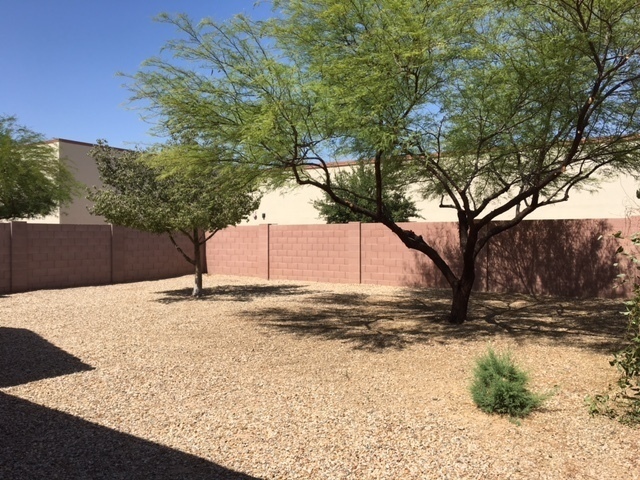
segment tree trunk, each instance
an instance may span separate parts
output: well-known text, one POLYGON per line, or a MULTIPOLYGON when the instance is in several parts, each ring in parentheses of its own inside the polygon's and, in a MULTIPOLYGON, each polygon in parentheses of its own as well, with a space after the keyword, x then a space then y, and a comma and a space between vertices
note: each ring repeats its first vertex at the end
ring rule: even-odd
POLYGON ((201 245, 199 240, 198 231, 194 229, 194 262, 195 270, 194 287, 192 295, 194 297, 200 297, 202 294, 202 270, 201 249, 201 245))
POLYGON ((453 287, 453 296, 450 316, 449 319, 449 323, 456 324, 463 324, 467 319, 469 302, 473 283, 472 279, 469 285, 467 279, 461 279, 456 286, 453 287))
POLYGON ((475 282, 475 259, 474 255, 465 255, 463 259, 464 264, 461 276, 458 281, 454 282, 451 286, 453 291, 451 313, 448 321, 453 324, 461 324, 467 321, 469 302, 473 286, 475 282))

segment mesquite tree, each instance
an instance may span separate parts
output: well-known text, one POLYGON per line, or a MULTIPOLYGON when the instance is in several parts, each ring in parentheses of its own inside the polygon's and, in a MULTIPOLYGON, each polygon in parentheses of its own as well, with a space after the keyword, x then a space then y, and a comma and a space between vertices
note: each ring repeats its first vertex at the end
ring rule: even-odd
POLYGON ((221 168, 200 169, 197 174, 183 165, 176 169, 176 161, 183 162, 195 159, 210 159, 209 151, 198 148, 184 148, 176 145, 154 152, 129 151, 112 148, 100 140, 90 154, 95 159, 104 187, 94 187, 88 197, 95 203, 91 208, 92 213, 103 216, 111 223, 153 233, 166 233, 175 247, 187 261, 193 265, 195 272, 193 296, 200 296, 202 292, 202 248, 213 235, 222 229, 237 224, 259 207, 260 196, 252 179, 221 168), (184 251, 175 236, 178 232, 187 237, 192 245, 192 255, 184 251))
POLYGON ((640 3, 627 0, 297 0, 274 0, 275 17, 260 23, 241 16, 223 24, 206 19, 195 25, 186 15, 159 17, 178 28, 181 37, 166 44, 163 56, 149 60, 131 80, 132 95, 157 114, 158 125, 168 133, 184 131, 203 141, 233 145, 238 159, 276 177, 288 173, 298 184, 318 187, 335 202, 385 225, 407 246, 430 257, 452 289, 451 323, 467 320, 468 304, 476 274, 476 260, 491 237, 515 226, 538 208, 568 200, 572 190, 597 187, 596 179, 626 169, 637 169, 640 93, 640 3), (438 207, 452 209, 457 213, 459 245, 458 259, 446 258, 431 239, 420 236, 386 215, 384 169, 399 169, 428 198, 439 199, 438 207), (374 205, 343 196, 329 172, 332 160, 345 158, 371 161, 375 179, 374 205))

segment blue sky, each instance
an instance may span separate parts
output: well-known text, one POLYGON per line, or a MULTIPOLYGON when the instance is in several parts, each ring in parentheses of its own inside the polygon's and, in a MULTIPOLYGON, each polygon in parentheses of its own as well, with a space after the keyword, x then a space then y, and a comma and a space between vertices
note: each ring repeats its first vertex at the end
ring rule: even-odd
POLYGON ((197 20, 207 16, 221 21, 241 12, 255 18, 264 18, 270 14, 270 5, 263 2, 255 6, 256 0, 22 0, 0 0, 0 115, 16 115, 20 123, 50 138, 61 138, 89 142, 104 138, 114 147, 130 147, 155 141, 148 133, 151 126, 140 119, 140 114, 127 103, 130 93, 123 85, 127 79, 116 76, 116 72, 135 73, 144 60, 157 54, 166 41, 178 35, 171 26, 152 21, 153 17, 162 12, 187 14, 197 20))

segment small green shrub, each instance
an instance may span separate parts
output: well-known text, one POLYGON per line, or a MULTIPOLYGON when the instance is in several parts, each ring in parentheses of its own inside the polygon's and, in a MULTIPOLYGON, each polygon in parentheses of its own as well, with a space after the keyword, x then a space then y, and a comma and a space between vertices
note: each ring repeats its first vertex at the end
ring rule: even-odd
POLYGON ((474 380, 470 388, 473 400, 480 409, 488 413, 494 413, 508 415, 512 417, 522 418, 541 405, 546 396, 531 393, 527 388, 529 378, 527 374, 516 366, 508 353, 501 355, 497 354, 490 348, 487 353, 476 360, 476 366, 474 372, 474 380))

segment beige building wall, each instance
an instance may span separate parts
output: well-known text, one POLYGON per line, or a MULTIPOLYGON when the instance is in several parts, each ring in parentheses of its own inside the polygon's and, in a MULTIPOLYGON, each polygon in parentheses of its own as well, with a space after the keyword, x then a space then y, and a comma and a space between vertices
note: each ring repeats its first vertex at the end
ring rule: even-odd
POLYGON ((59 159, 64 159, 77 180, 82 184, 80 193, 71 204, 59 208, 54 214, 41 218, 28 220, 29 223, 68 224, 105 224, 104 218, 89 214, 88 207, 92 204, 86 198, 85 190, 90 187, 102 185, 95 161, 88 155, 93 144, 63 139, 55 139, 48 142, 55 151, 59 159))
POLYGON ((259 208, 241 225, 256 225, 268 223, 270 224, 287 225, 322 224, 327 223, 319 217, 317 211, 313 206, 313 201, 322 197, 322 193, 319 189, 309 186, 300 186, 284 188, 271 192, 267 192, 263 197, 259 208))
MULTIPOLYGON (((58 140, 61 159, 66 159, 77 180, 83 184, 85 189, 102 185, 96 164, 92 157, 89 156, 89 152, 93 145, 91 144, 61 139, 58 140)), ((62 209, 60 220, 60 224, 105 224, 103 217, 91 215, 87 208, 92 204, 86 197, 85 192, 72 203, 62 209)))
MULTIPOLYGON (((624 218, 640 209, 640 202, 635 195, 636 190, 640 187, 640 183, 628 174, 617 178, 603 181, 597 191, 593 192, 575 190, 571 193, 568 201, 553 205, 542 207, 527 218, 531 219, 582 219, 605 218, 624 218)), ((318 224, 325 223, 318 215, 317 211, 313 206, 313 201, 322 198, 322 191, 311 186, 292 187, 265 194, 259 208, 243 225, 257 225, 266 223, 284 225, 309 224, 318 224)), ((454 209, 440 207, 438 201, 424 200, 414 191, 411 196, 415 199, 422 218, 411 219, 415 221, 437 222, 458 220, 454 209)), ((508 214, 501 217, 501 219, 509 218, 508 214)), ((340 168, 351 168, 349 167, 335 167, 336 171, 340 168)))
MULTIPOLYGON (((574 190, 570 193, 568 201, 541 207, 526 218, 531 220, 550 219, 571 219, 624 218, 637 212, 640 207, 640 202, 634 194, 640 185, 631 175, 624 175, 617 178, 601 182, 599 190, 593 191, 586 191, 574 190)), ((454 209, 440 208, 438 202, 417 199, 417 207, 422 213, 423 221, 433 222, 458 220, 454 209)), ((505 220, 513 217, 513 210, 510 215, 506 213, 498 218, 501 220, 505 220)))
MULTIPOLYGON (((640 184, 633 177, 626 175, 602 183, 600 189, 593 193, 582 191, 573 191, 568 202, 540 208, 528 218, 532 219, 580 219, 603 218, 624 218, 640 208, 640 201, 634 195, 640 184)), ((324 223, 313 206, 313 201, 322 198, 322 192, 314 186, 293 186, 266 193, 263 198, 259 208, 241 225, 255 225, 266 224, 293 225, 320 224, 324 223)), ((65 139, 56 139, 49 142, 60 158, 66 159, 76 178, 87 187, 97 186, 101 184, 96 164, 88 154, 93 145, 65 139)), ((72 204, 45 218, 29 220, 30 223, 83 224, 105 224, 104 220, 89 213, 87 208, 90 204, 84 192, 72 204)), ((456 221, 455 210, 439 207, 438 201, 429 201, 421 199, 417 192, 412 193, 422 217, 412 220, 429 222, 456 221)), ((335 167, 335 169, 350 169, 350 166, 335 167)))

